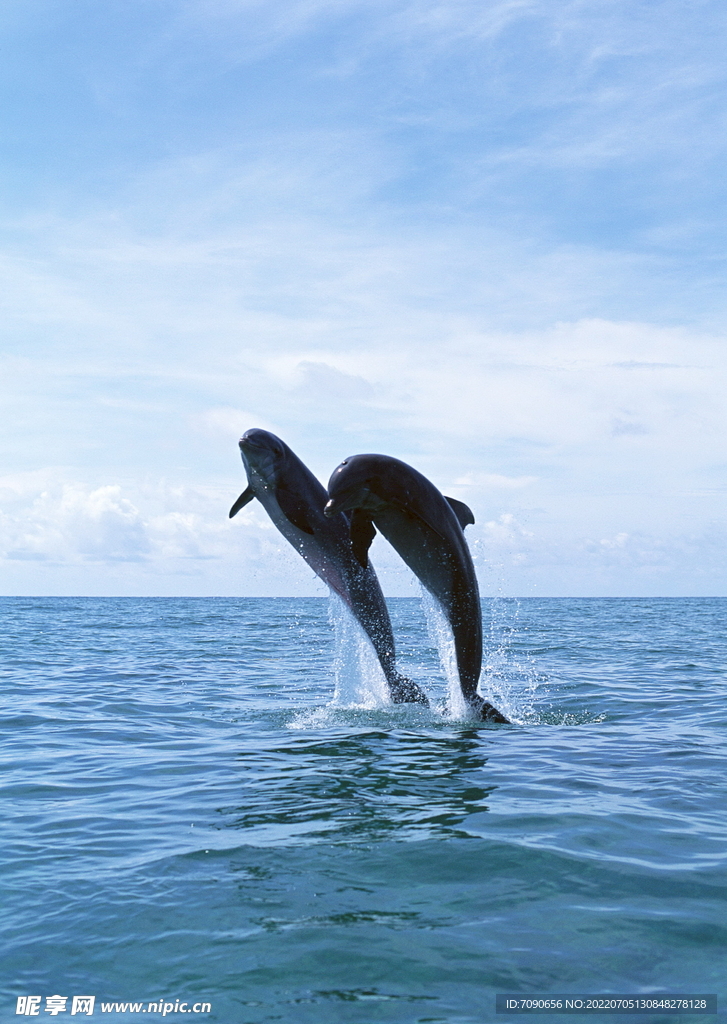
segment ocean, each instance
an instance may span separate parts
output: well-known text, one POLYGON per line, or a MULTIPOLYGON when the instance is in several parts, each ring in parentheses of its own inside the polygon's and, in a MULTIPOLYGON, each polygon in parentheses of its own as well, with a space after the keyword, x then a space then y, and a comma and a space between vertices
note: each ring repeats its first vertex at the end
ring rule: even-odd
POLYGON ((525 1015, 495 1013, 496 994, 610 993, 637 996, 718 993, 720 1014, 537 1015, 541 1021, 727 1021, 727 787, 725 783, 727 599, 496 599, 483 601, 486 651, 482 690, 514 724, 474 724, 457 717, 441 662, 436 630, 417 599, 389 600, 402 670, 428 690, 433 707, 387 705, 375 670, 337 607, 319 598, 2 598, 2 617, 2 983, 0 1019, 213 1021, 225 1024, 412 1024, 522 1021, 525 1015))

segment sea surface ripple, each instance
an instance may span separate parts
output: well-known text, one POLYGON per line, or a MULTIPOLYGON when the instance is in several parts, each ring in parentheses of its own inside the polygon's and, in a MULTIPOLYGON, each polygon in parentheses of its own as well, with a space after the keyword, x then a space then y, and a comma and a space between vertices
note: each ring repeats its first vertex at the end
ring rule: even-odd
MULTIPOLYGON (((0 676, 3 694, 0 871, 3 888, 1 1021, 16 1020, 17 996, 95 994, 98 1001, 208 1000, 213 1010, 201 1019, 237 1024, 283 1021, 328 1024, 521 1020, 495 1012, 495 993, 718 993, 722 1021, 727 1003, 727 786, 725 780, 727 599, 500 599, 483 601, 486 649, 482 691, 514 720, 511 726, 478 725, 452 716, 436 647, 418 600, 390 599, 401 668, 428 690, 433 708, 390 705, 342 666, 340 629, 326 599, 3 598, 0 676)), ((615 1021, 716 1020, 692 1015, 608 1016, 615 1021)), ((130 1024, 155 1017, 127 1011, 113 1016, 130 1024)))

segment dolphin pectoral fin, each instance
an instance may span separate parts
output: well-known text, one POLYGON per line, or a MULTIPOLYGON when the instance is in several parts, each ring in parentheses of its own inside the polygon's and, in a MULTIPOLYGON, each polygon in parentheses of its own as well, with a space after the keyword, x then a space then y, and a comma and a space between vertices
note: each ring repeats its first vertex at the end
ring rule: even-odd
POLYGON ((471 509, 464 503, 451 497, 445 496, 445 500, 448 502, 455 514, 463 530, 468 525, 474 525, 475 519, 471 509))
POLYGON ((280 508, 287 519, 300 530, 311 535, 315 534, 310 522, 305 502, 294 492, 278 486, 275 493, 280 508))
POLYGON ((242 508, 252 500, 255 496, 251 486, 248 486, 242 494, 240 495, 231 508, 229 514, 229 518, 234 517, 240 510, 242 508))
POLYGON ((366 568, 368 561, 368 552, 371 544, 376 534, 376 530, 371 519, 360 509, 355 509, 351 517, 350 528, 350 538, 354 554, 361 567, 366 568))

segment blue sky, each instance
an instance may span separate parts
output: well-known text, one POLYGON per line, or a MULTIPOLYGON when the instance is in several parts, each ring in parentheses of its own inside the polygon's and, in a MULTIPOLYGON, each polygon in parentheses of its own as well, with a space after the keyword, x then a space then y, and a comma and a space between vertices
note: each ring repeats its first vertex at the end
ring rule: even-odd
MULTIPOLYGON (((485 594, 725 594, 726 357, 725 352, 725 7, 715 2, 480 0, 122 0, 6 0, 0 16, 3 39, 0 226, 3 314, 0 539, 5 594, 317 594, 325 591, 254 504, 229 523, 226 511, 245 483, 235 440, 250 425, 279 433, 324 481, 343 457, 378 450, 411 462, 476 512, 469 534, 485 594)), ((379 540, 373 555, 388 594, 416 593, 408 572, 379 540)))

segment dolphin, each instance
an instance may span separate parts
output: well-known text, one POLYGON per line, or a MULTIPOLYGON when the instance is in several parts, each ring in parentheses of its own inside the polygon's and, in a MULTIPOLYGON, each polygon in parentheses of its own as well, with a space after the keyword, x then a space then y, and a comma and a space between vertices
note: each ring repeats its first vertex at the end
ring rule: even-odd
POLYGON ((351 511, 351 540, 354 553, 363 568, 368 564, 368 550, 378 528, 441 606, 451 626, 462 693, 475 718, 502 723, 510 721, 477 693, 482 661, 482 622, 478 584, 470 552, 464 536, 464 527, 475 522, 471 510, 462 502, 446 497, 424 476, 406 463, 392 457, 374 454, 362 454, 348 458, 335 469, 328 484, 329 500, 324 509, 326 515, 334 517, 345 511, 351 511))
POLYGON ((284 442, 266 430, 254 428, 247 431, 238 443, 248 478, 248 486, 234 503, 229 513, 230 519, 254 498, 259 500, 278 529, 326 584, 344 601, 364 630, 373 645, 384 673, 393 703, 417 703, 428 705, 427 697, 417 684, 400 674, 396 668, 394 638, 387 607, 373 566, 359 563, 351 546, 349 517, 342 513, 325 516, 323 510, 328 497, 322 484, 284 442))

